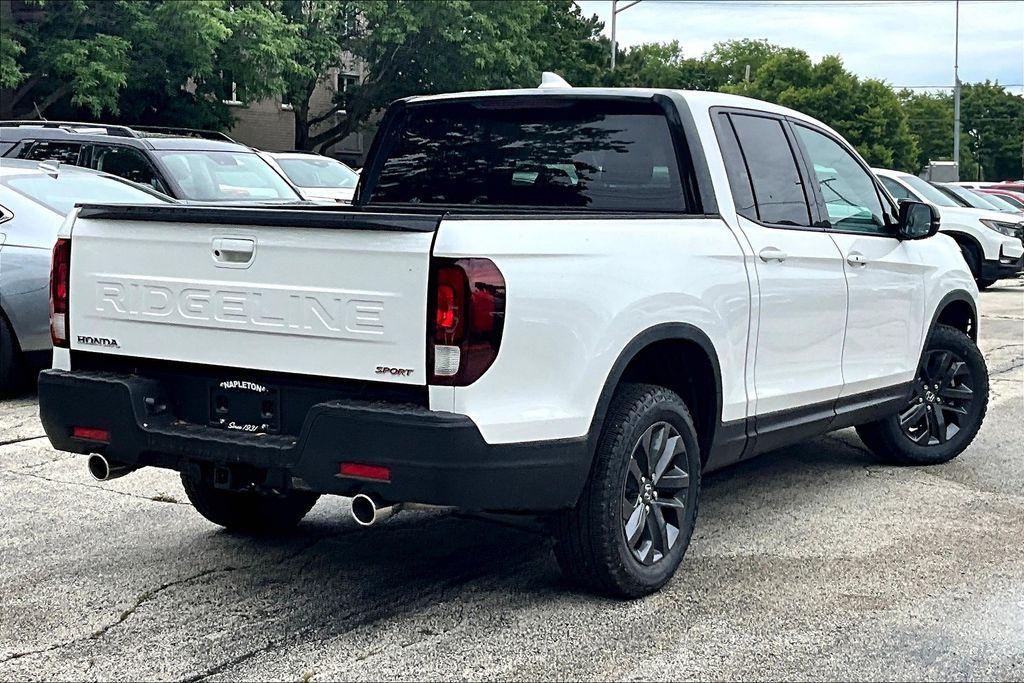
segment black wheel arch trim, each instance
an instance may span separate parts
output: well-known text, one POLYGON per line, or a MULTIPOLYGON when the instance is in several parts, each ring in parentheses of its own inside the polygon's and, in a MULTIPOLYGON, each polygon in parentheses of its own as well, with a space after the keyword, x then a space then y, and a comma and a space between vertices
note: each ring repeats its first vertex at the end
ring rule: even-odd
MULTIPOLYGON (((675 340, 696 343, 709 358, 715 383, 715 403, 712 424, 713 432, 706 439, 711 451, 729 447, 743 449, 746 441, 746 429, 728 429, 729 425, 744 425, 745 419, 725 424, 721 420, 723 401, 721 367, 716 348, 710 338, 700 328, 688 323, 662 323, 651 327, 636 335, 622 350, 609 371, 595 408, 588 434, 588 447, 592 458, 601 435, 611 400, 629 365, 644 349, 657 342, 675 340)), ((706 462, 712 459, 709 453, 703 453, 706 462)))
POLYGON ((979 268, 985 259, 985 252, 983 247, 979 241, 974 236, 964 232, 950 229, 940 231, 944 234, 950 237, 959 244, 963 243, 967 244, 975 249, 979 260, 979 268))
POLYGON ((972 340, 977 341, 979 317, 975 299, 967 290, 958 289, 949 292, 941 299, 933 312, 929 327, 923 341, 922 354, 927 346, 928 342, 939 324, 939 320, 946 309, 953 303, 959 302, 967 304, 971 310, 972 322, 971 328, 968 334, 972 340))

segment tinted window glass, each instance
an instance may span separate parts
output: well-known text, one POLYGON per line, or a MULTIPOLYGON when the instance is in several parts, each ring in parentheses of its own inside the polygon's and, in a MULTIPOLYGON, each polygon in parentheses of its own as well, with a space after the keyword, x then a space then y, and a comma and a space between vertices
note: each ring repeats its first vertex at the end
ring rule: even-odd
POLYGON ((139 151, 132 148, 117 146, 97 145, 93 147, 89 167, 139 183, 166 192, 166 189, 150 163, 139 151))
POLYGON ((25 147, 19 157, 26 159, 41 161, 51 160, 77 166, 82 145, 78 143, 51 141, 39 141, 25 147))
POLYGON ((759 218, 762 222, 793 225, 810 225, 810 216, 795 158, 780 121, 767 118, 733 114, 732 120, 751 178, 759 218))
POLYGON ((934 186, 919 177, 908 174, 903 174, 899 176, 901 182, 906 185, 923 200, 939 206, 954 207, 961 206, 961 204, 955 201, 934 186))
POLYGON ((665 116, 653 103, 633 103, 560 101, 550 106, 495 100, 482 107, 467 103, 412 107, 372 189, 371 202, 576 208, 585 210, 686 211, 673 143, 665 116))
POLYGON ((7 186, 50 209, 63 215, 68 213, 77 203, 128 203, 135 204, 168 202, 170 199, 116 179, 82 171, 75 173, 62 173, 54 177, 48 174, 19 175, 10 177, 4 182, 7 186))
POLYGON ((879 179, 883 185, 896 200, 910 199, 912 200, 916 199, 906 188, 894 179, 883 176, 879 176, 879 179))
POLYGON ((825 202, 829 221, 832 228, 882 234, 887 233, 881 202, 871 174, 840 144, 828 136, 798 124, 795 129, 810 158, 818 187, 825 202))
POLYGON ((162 161, 167 172, 180 187, 185 199, 204 201, 284 200, 291 201, 299 200, 299 196, 266 161, 254 153, 219 151, 169 151, 156 153, 162 161))
POLYGON ((959 186, 951 185, 939 185, 938 189, 946 193, 954 196, 960 199, 962 203, 969 207, 988 210, 998 210, 995 205, 968 189, 959 186))
POLYGON ((979 190, 972 190, 973 194, 996 207, 996 209, 1005 212, 1014 212, 1017 210, 1015 206, 1011 204, 1002 197, 995 195, 984 193, 979 190))
POLYGON ((1013 196, 1007 195, 998 195, 999 198, 1008 204, 1018 209, 1024 209, 1024 201, 1013 196))
POLYGON ((749 174, 738 144, 734 130, 727 114, 719 114, 716 123, 716 129, 736 209, 739 214, 751 220, 758 220, 757 210, 754 201, 749 174))

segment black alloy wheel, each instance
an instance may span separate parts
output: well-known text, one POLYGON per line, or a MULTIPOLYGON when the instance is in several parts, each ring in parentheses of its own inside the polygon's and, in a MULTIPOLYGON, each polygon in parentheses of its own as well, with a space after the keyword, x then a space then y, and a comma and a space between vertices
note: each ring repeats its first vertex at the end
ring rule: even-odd
POLYGON ((899 414, 899 423, 903 432, 911 441, 920 446, 940 445, 946 443, 964 428, 966 419, 972 414, 972 404, 975 398, 970 367, 956 352, 949 350, 931 350, 924 354, 915 381, 911 400, 899 414))
POLYGON ((677 541, 685 522, 689 476, 686 471, 686 449, 681 434, 668 422, 657 422, 648 428, 633 447, 623 488, 622 512, 623 530, 627 544, 636 559, 644 565, 650 566, 667 556, 677 541))

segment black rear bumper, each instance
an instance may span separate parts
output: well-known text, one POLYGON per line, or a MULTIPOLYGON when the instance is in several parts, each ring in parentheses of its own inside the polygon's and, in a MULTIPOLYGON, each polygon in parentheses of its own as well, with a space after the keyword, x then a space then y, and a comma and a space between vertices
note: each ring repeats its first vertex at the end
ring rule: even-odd
POLYGON ((410 502, 493 511, 547 511, 567 508, 575 505, 590 470, 590 453, 586 438, 496 445, 486 443, 476 425, 465 415, 434 412, 420 406, 353 400, 326 401, 310 407, 298 435, 251 435, 186 422, 175 416, 173 405, 160 381, 139 376, 104 372, 47 370, 39 376, 40 418, 53 447, 73 453, 97 453, 129 465, 162 467, 182 471, 191 468, 235 470, 268 489, 299 489, 346 496, 371 492, 390 502, 410 502), (344 461, 390 468, 390 482, 369 481, 339 476, 339 467, 344 461), (109 443, 101 444, 72 437, 75 426, 103 429, 110 433, 109 443))

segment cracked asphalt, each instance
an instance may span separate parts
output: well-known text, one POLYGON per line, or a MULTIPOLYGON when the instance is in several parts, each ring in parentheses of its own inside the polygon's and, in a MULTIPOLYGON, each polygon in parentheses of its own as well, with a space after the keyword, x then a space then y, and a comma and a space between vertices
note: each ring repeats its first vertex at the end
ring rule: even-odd
POLYGON ((0 402, 0 680, 43 679, 205 680, 468 679, 1024 679, 1024 281, 1004 281, 982 295, 982 342, 994 389, 985 425, 973 446, 951 464, 925 469, 886 467, 865 451, 849 429, 707 476, 694 541, 677 577, 660 593, 636 602, 617 602, 569 591, 561 582, 546 539, 533 528, 436 512, 408 512, 366 531, 350 520, 346 499, 324 498, 288 539, 254 540, 220 531, 192 510, 174 473, 145 470, 102 485, 89 479, 83 460, 49 449, 31 396, 0 402))

